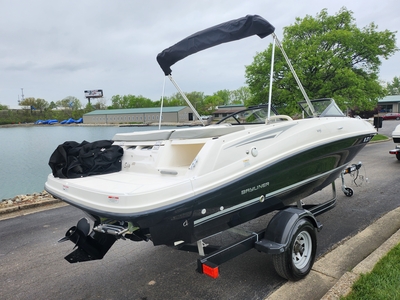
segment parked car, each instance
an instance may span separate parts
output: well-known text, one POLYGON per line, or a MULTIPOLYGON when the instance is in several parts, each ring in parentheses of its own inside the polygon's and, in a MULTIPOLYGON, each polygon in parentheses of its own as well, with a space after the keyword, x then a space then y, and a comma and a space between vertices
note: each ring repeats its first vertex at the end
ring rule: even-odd
POLYGON ((400 113, 388 113, 383 116, 383 120, 394 120, 392 119, 400 120, 400 113))

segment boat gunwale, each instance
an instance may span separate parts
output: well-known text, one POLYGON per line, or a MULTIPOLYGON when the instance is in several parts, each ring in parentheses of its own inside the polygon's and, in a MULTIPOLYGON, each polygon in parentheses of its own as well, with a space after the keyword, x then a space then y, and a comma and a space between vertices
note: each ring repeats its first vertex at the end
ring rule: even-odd
MULTIPOLYGON (((239 176, 231 180, 206 191, 187 198, 152 209, 147 210, 143 210, 139 212, 124 213, 108 211, 90 207, 74 201, 62 196, 48 187, 46 181, 45 190, 57 198, 95 216, 99 216, 120 221, 131 221, 135 219, 165 211, 169 211, 173 208, 175 208, 191 202, 208 194, 213 194, 217 190, 233 184, 233 185, 244 178, 239 176)), ((361 140, 358 144, 353 145, 350 147, 359 146, 362 144, 366 145, 367 143, 362 141, 363 138, 368 137, 372 137, 374 134, 365 133, 343 139, 335 140, 328 144, 331 144, 343 141, 348 139, 361 140)), ((266 165, 263 169, 269 168, 285 160, 283 156, 282 158, 274 161, 270 164, 266 165)), ((259 172, 259 168, 254 171, 247 173, 246 177, 250 177, 259 172)), ((303 150, 301 153, 305 153, 311 149, 315 148, 315 145, 303 150)), ((327 146, 327 143, 322 143, 319 147, 327 146)), ((344 168, 347 166, 348 162, 340 167, 344 168)))

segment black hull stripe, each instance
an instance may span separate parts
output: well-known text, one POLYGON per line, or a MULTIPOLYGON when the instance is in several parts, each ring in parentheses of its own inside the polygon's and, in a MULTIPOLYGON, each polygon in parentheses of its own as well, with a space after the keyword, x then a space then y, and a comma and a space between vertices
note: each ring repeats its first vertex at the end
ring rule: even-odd
MULTIPOLYGON (((200 226, 209 221, 211 221, 221 216, 226 215, 258 203, 260 202, 260 196, 250 200, 231 207, 222 211, 207 216, 203 218, 198 219, 194 221, 194 227, 200 226)), ((341 169, 346 166, 341 166, 330 171, 307 179, 292 185, 272 192, 265 195, 264 201, 269 201, 267 200, 271 198, 280 194, 282 194, 295 189, 309 183, 328 176, 336 171, 341 169)))

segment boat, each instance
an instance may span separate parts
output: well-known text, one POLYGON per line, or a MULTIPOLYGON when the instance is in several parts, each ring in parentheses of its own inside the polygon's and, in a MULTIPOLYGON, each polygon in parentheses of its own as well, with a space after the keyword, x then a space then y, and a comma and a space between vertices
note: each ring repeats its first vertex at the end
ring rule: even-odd
MULTIPOLYGON (((84 217, 76 226, 71 227, 60 241, 70 240, 78 247, 64 258, 71 263, 102 259, 114 242, 120 238, 135 241, 150 241, 155 245, 166 245, 181 249, 189 245, 196 245, 200 254, 204 254, 203 239, 274 211, 282 212, 271 221, 263 235, 257 235, 256 240, 252 245, 261 251, 276 255, 278 264, 285 270, 278 273, 289 279, 297 280, 307 275, 315 258, 315 230, 322 228, 314 216, 333 207, 335 202, 330 201, 316 208, 303 207, 302 199, 330 185, 345 171, 351 171, 348 166, 360 150, 369 142, 376 132, 372 125, 364 120, 346 117, 331 98, 311 100, 306 97, 298 103, 306 116, 302 119, 294 119, 289 116, 278 114, 271 104, 251 107, 226 117, 215 124, 187 128, 163 129, 116 134, 112 140, 112 145, 123 149, 123 155, 115 161, 120 165, 120 171, 91 175, 83 174, 74 178, 62 178, 49 174, 44 188, 52 195, 86 212, 94 224, 84 217), (286 255, 298 254, 287 263, 286 255), (297 245, 301 239, 307 242, 297 245)), ((258 15, 249 15, 201 31, 162 51, 157 57, 158 62, 165 74, 179 90, 171 75, 171 66, 184 57, 213 46, 255 35, 263 38, 272 34, 275 42, 274 27, 267 21, 258 15)), ((207 272, 207 263, 203 263, 202 271, 207 272)))
POLYGON ((33 124, 38 125, 44 124, 48 125, 57 124, 58 122, 59 121, 55 119, 41 120, 40 119, 38 120, 33 124))
POLYGON ((60 124, 64 124, 83 123, 83 119, 81 118, 80 118, 77 120, 76 120, 72 118, 67 119, 69 120, 64 120, 60 122, 60 124))
POLYGON ((400 125, 397 125, 392 133, 392 136, 393 142, 397 144, 395 149, 389 151, 390 154, 394 154, 396 156, 397 160, 400 160, 400 145, 399 147, 400 141, 400 125))

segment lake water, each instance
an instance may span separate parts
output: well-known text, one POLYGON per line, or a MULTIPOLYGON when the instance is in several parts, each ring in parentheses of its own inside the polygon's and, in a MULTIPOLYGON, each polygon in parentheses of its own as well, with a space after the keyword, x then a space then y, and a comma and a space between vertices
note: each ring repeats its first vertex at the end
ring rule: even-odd
MULTIPOLYGON (((22 194, 30 194, 36 192, 40 192, 44 190, 44 184, 51 170, 48 164, 49 158, 58 145, 68 141, 75 141, 80 143, 84 140, 91 142, 106 139, 112 139, 116 133, 149 130, 157 130, 158 127, 145 126, 143 127, 114 127, 102 126, 98 127, 80 126, 44 126, 0 128, 0 138, 1 142, 0 153, 1 164, 0 171, 0 200, 10 198, 22 194)), ((170 128, 172 127, 162 127, 162 129, 170 128)))

